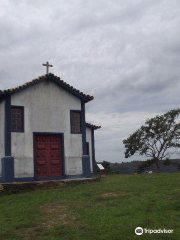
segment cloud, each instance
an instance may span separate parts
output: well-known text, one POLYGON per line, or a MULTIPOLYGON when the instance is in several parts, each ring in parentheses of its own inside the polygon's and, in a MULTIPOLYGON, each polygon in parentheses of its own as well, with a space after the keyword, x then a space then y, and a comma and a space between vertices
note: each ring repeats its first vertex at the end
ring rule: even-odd
POLYGON ((95 96, 95 100, 87 104, 87 121, 102 125, 102 129, 96 132, 97 156, 98 160, 120 161, 124 160, 122 140, 137 128, 143 124, 146 118, 159 114, 180 106, 180 100, 179 96, 180 88, 180 35, 179 31, 180 19, 180 1, 163 0, 159 1, 153 0, 100 0, 96 1, 86 0, 54 0, 50 2, 46 0, 29 0, 25 1, 1 0, 0 5, 0 27, 1 31, 0 46, 1 63, 0 68, 0 90, 18 85, 45 73, 42 63, 48 60, 54 65, 52 72, 79 89, 95 96))

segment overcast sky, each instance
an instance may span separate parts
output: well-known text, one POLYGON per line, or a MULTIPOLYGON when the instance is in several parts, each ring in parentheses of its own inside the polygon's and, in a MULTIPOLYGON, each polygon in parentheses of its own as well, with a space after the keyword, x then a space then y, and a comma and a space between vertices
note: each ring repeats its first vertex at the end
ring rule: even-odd
MULTIPOLYGON (((87 121, 102 126, 101 130, 96 130, 96 155, 98 161, 105 160, 113 162, 120 162, 125 161, 122 140, 143 124, 146 119, 165 112, 171 109, 180 107, 180 0, 53 0, 0 0, 0 89, 10 88, 31 80, 45 73, 42 63, 48 61, 55 66, 50 71, 75 87, 95 97, 94 101, 87 104, 87 121)), ((138 159, 137 156, 127 160, 138 159)))

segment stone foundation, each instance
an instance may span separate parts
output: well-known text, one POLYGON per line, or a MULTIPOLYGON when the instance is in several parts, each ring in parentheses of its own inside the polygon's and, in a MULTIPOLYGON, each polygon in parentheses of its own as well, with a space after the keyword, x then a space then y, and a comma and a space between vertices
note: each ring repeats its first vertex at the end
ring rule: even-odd
POLYGON ((99 180, 99 178, 84 178, 82 179, 68 179, 52 181, 42 181, 30 182, 12 183, 0 183, 0 193, 15 193, 24 191, 35 190, 45 188, 51 188, 58 187, 66 185, 75 184, 83 184, 88 183, 95 182, 99 180))

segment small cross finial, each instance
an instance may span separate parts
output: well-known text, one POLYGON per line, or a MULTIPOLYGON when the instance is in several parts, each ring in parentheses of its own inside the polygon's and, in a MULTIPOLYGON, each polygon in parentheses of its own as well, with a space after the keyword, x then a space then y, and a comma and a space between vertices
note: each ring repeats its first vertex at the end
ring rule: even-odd
POLYGON ((49 72, 49 67, 53 67, 53 65, 50 65, 48 61, 47 60, 46 64, 41 64, 46 67, 46 74, 50 73, 49 72))

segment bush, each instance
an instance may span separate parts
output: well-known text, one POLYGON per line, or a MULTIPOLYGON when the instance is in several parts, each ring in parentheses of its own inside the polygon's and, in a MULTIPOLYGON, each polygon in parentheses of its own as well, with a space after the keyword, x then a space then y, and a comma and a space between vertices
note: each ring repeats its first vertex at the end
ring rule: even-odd
POLYGON ((111 171, 110 167, 110 163, 106 161, 103 161, 102 164, 106 171, 106 173, 110 173, 110 169, 111 171))
POLYGON ((137 172, 141 172, 140 173, 145 171, 155 163, 157 162, 153 159, 145 161, 140 165, 138 167, 137 172))
POLYGON ((168 159, 170 158, 166 158, 166 159, 163 164, 164 165, 166 166, 171 164, 170 160, 168 159))

